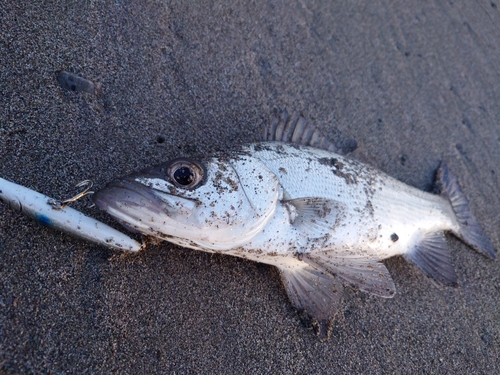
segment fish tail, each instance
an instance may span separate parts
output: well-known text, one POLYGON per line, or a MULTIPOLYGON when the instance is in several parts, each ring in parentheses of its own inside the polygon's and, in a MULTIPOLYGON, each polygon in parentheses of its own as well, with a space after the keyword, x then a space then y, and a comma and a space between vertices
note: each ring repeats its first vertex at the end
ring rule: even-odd
MULTIPOLYGON (((490 240, 485 234, 471 213, 467 200, 461 189, 455 176, 450 173, 447 166, 443 161, 437 173, 437 182, 441 195, 449 201, 455 216, 458 227, 453 230, 453 233, 467 244, 480 253, 491 259, 496 258, 496 252, 490 240)), ((458 286, 457 277, 443 232, 439 230, 434 232, 424 233, 414 248, 405 254, 405 258, 419 267, 437 286, 458 286)))
POLYGON ((492 243, 471 213, 468 202, 459 185, 457 179, 449 170, 446 164, 443 161, 437 173, 437 181, 441 186, 441 194, 449 200, 459 225, 459 231, 455 234, 462 240, 478 252, 491 259, 496 259, 496 251, 492 243))

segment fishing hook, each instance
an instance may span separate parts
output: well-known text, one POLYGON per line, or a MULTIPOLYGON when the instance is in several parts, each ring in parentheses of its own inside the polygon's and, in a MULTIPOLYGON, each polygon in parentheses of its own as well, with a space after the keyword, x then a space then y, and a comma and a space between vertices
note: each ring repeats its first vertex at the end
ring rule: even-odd
POLYGON ((81 187, 87 185, 88 185, 87 188, 80 193, 71 198, 67 199, 63 201, 57 200, 52 200, 48 202, 54 209, 58 210, 62 209, 67 205, 85 196, 85 195, 92 194, 95 192, 89 190, 93 187, 93 182, 90 180, 84 180, 75 185, 75 188, 81 187))

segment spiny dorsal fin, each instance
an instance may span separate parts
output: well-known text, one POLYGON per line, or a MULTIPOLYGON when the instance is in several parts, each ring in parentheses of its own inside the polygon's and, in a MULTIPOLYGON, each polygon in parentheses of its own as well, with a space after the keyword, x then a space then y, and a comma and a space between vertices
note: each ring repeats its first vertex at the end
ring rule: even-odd
POLYGON ((396 289, 393 280, 386 267, 376 259, 358 251, 340 250, 328 250, 330 251, 315 252, 304 254, 303 259, 304 261, 320 271, 339 276, 345 283, 353 285, 363 291, 385 298, 391 298, 396 294, 396 289))
POLYGON ((341 154, 344 154, 356 148, 355 141, 352 141, 347 145, 345 150, 336 146, 317 129, 313 123, 295 112, 291 116, 286 109, 279 115, 273 115, 269 122, 264 123, 261 141, 272 141, 289 142, 301 145, 314 147, 341 154))
POLYGON ((405 258, 416 265, 438 286, 450 286, 455 287, 458 285, 457 280, 457 276, 451 261, 451 256, 442 230, 437 232, 427 233, 412 250, 404 255, 405 258))

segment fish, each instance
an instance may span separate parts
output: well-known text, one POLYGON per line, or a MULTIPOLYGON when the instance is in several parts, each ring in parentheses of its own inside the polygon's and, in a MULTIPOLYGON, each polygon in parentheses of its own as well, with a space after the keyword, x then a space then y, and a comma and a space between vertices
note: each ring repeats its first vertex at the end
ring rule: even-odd
POLYGON ((68 233, 72 236, 116 250, 136 252, 140 250, 144 245, 125 234, 64 204, 63 203, 29 188, 25 187, 4 179, 0 177, 0 200, 5 204, 14 210, 22 213, 34 219, 41 224, 54 229, 68 233))
POLYGON ((275 266, 279 269, 287 295, 295 308, 306 313, 316 324, 318 336, 327 337, 347 286, 385 298, 393 297, 397 291, 387 267, 380 261, 395 256, 401 256, 418 267, 439 287, 457 287, 458 281, 444 234, 450 232, 481 254, 494 260, 496 250, 471 213, 468 203, 456 179, 443 161, 437 173, 440 194, 432 194, 407 185, 344 154, 304 117, 284 111, 265 125, 260 141, 245 145, 234 151, 195 158, 180 157, 112 181, 92 196, 94 203, 131 231, 161 239, 186 248, 234 256, 275 266))

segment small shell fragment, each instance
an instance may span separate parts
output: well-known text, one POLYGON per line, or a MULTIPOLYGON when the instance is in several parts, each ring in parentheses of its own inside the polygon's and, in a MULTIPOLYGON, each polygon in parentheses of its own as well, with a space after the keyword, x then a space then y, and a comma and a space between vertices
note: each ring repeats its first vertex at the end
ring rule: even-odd
POLYGON ((56 74, 57 80, 61 87, 66 90, 78 92, 87 92, 93 94, 99 94, 101 91, 100 85, 75 74, 64 71, 57 71, 56 74))

